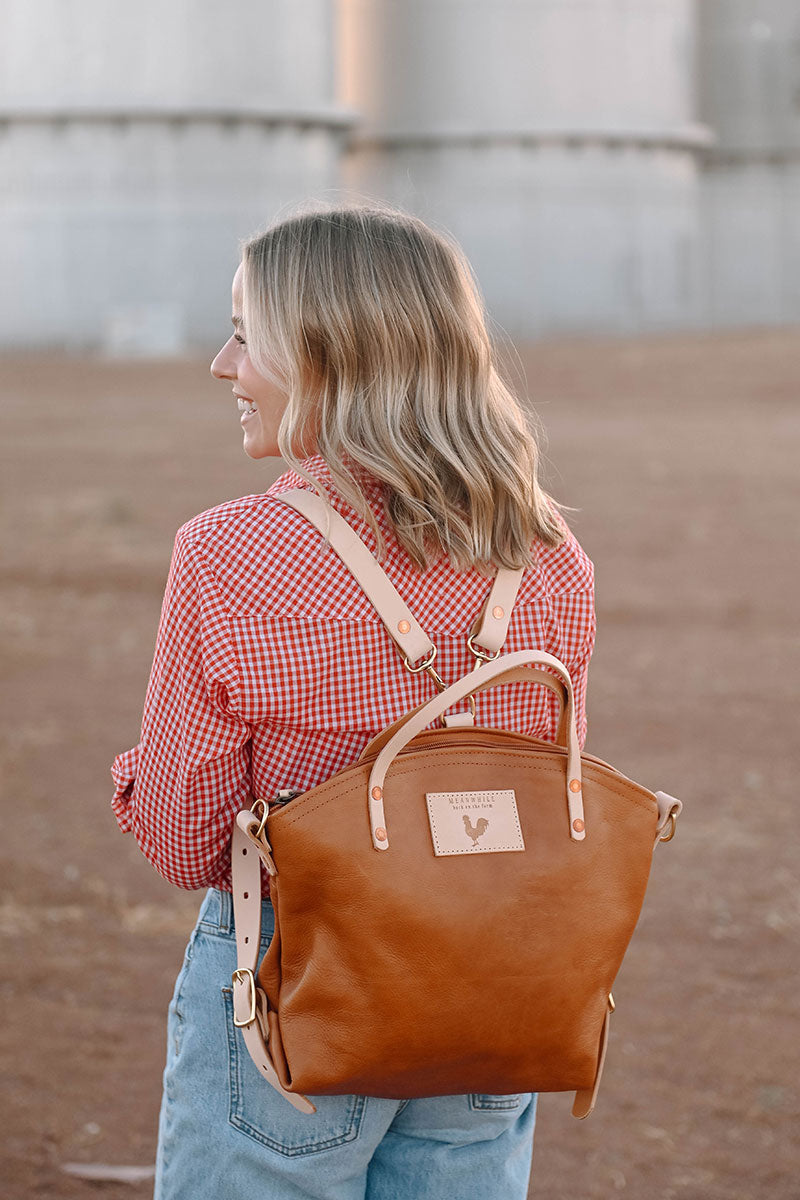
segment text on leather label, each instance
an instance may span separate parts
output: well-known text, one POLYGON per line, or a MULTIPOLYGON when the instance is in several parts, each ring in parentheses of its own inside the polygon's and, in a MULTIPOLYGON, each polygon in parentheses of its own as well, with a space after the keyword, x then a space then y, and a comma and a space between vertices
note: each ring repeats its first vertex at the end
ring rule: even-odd
POLYGON ((513 851, 521 851, 525 848, 513 789, 425 793, 435 856, 513 851))

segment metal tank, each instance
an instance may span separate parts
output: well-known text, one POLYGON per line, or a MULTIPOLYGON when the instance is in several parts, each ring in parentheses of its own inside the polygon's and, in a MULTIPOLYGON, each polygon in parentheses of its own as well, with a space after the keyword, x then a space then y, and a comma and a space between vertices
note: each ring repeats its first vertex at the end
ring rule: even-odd
POLYGON ((698 6, 700 111, 716 131, 716 144, 703 156, 702 205, 707 324, 719 326, 800 321, 800 11, 795 0, 703 0, 698 6))
POLYGON ((0 172, 4 217, 0 230, 2 310, 0 345, 99 348, 117 354, 168 353, 216 342, 229 326, 230 281, 238 259, 237 240, 267 223, 283 206, 336 185, 342 141, 354 118, 337 106, 335 94, 335 7, 332 0, 260 0, 228 6, 211 0, 175 4, 144 0, 132 7, 117 0, 83 0, 78 6, 58 0, 13 0, 5 5, 0 54, 0 172))
POLYGON ((551 332, 622 331, 693 325, 699 317, 697 158, 710 133, 695 121, 694 64, 694 4, 689 0, 498 0, 489 3, 449 0, 341 0, 341 98, 364 118, 345 155, 343 180, 353 193, 385 195, 451 230, 462 243, 475 268, 492 316, 514 335, 536 336, 551 332))

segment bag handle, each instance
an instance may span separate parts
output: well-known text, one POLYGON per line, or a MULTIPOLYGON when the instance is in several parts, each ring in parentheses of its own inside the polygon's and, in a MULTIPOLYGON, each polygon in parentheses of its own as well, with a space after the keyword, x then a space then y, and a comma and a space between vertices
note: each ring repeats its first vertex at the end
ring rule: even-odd
POLYGON ((504 655, 499 661, 493 660, 475 669, 405 717, 397 730, 381 750, 373 764, 368 783, 368 809, 373 845, 376 850, 387 850, 389 845, 383 801, 385 776, 395 757, 412 739, 445 710, 460 699, 489 687, 512 682, 531 682, 534 673, 527 664, 550 667, 558 675, 566 689, 567 763, 565 782, 570 837, 577 842, 585 839, 585 824, 582 800, 582 774, 580 748, 577 733, 574 696, 571 678, 565 665, 553 655, 543 651, 522 650, 504 655))
MULTIPOLYGON (((527 681, 537 683, 545 686, 554 693, 560 704, 561 713, 555 741, 556 744, 566 748, 568 739, 568 731, 566 718, 568 699, 565 685, 552 675, 531 667, 529 671, 530 677, 527 681)), ((357 761, 361 761, 380 751, 393 735, 411 716, 420 711, 427 701, 423 701, 420 705, 406 713, 391 725, 375 736, 363 749, 357 761)))

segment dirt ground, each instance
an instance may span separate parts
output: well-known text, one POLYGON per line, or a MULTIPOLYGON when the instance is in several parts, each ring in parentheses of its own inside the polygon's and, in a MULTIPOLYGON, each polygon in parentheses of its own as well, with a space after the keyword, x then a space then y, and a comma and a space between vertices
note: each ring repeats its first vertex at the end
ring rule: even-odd
MULTIPOLYGON (((727 334, 542 344, 524 351, 510 369, 535 402, 548 434, 547 481, 558 498, 578 508, 571 523, 596 566, 598 633, 589 686, 587 747, 639 781, 682 797, 686 806, 674 842, 657 849, 644 911, 614 990, 617 1006, 598 1109, 585 1123, 571 1119, 568 1095, 541 1096, 531 1188, 536 1200, 755 1200, 799 1197, 797 987, 797 799, 788 764, 796 737, 800 639, 797 617, 800 426, 800 329, 727 334)), ((4 1010, 0 1046, 6 1081, 1 1119, 3 1200, 147 1196, 152 1184, 93 1183, 65 1173, 64 1164, 152 1165, 168 1001, 201 894, 181 892, 161 880, 116 826, 110 807, 112 758, 136 742, 174 533, 193 514, 231 497, 267 490, 282 464, 247 460, 231 392, 210 378, 205 359, 179 363, 101 363, 56 357, 4 360, 2 376, 2 706, 0 720, 3 837, 0 924, 4 1010)))

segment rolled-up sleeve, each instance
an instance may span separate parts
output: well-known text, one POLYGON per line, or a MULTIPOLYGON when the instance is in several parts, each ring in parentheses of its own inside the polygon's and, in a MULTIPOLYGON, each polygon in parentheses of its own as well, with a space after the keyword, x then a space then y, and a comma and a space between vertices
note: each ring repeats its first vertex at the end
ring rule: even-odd
POLYGON ((159 873, 175 885, 189 890, 215 885, 228 872, 230 861, 230 833, 236 812, 250 800, 252 786, 251 729, 239 713, 241 678, 231 638, 229 613, 216 580, 201 551, 181 527, 176 536, 162 607, 152 668, 146 694, 139 744, 115 757, 111 770, 115 788, 111 803, 121 831, 133 833, 142 852, 159 873))

